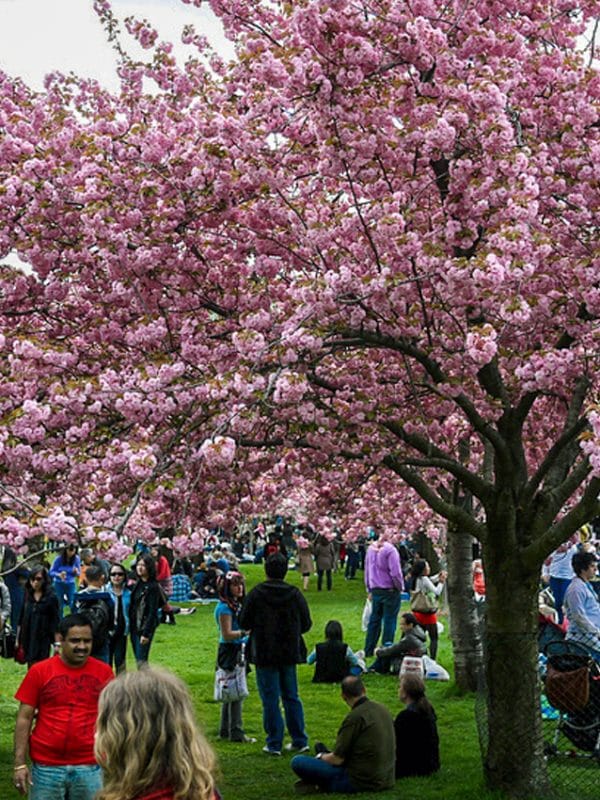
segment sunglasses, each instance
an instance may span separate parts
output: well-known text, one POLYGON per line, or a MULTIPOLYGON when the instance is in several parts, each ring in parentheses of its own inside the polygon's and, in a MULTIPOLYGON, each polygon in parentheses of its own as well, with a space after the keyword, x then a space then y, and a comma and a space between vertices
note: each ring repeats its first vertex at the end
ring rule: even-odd
POLYGON ((125 577, 125 573, 123 572, 111 572, 110 575, 110 577, 125 577))
POLYGON ((30 580, 32 582, 38 582, 43 580, 43 577, 41 576, 34 576, 36 577, 31 577, 30 580))

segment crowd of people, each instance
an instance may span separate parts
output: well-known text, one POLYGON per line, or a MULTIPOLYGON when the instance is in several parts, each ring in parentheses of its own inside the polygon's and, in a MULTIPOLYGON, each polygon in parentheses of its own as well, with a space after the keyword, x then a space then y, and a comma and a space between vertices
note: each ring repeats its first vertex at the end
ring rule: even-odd
MULTIPOLYGON (((33 800, 73 798, 77 800, 215 800, 218 796, 214 752, 195 723, 189 693, 180 680, 170 673, 149 667, 146 661, 163 599, 157 579, 156 556, 140 552, 135 561, 136 580, 131 590, 123 585, 129 572, 120 564, 109 564, 110 590, 103 590, 101 565, 87 565, 85 586, 73 595, 74 612, 60 618, 57 598, 46 569, 31 570, 31 592, 39 591, 53 597, 56 655, 32 660, 16 695, 19 707, 15 729, 14 786, 33 800), (140 671, 126 672, 123 659, 113 657, 120 647, 98 638, 94 605, 77 603, 81 593, 107 603, 113 597, 112 619, 119 638, 127 635, 127 621, 140 671)), ((308 660, 303 637, 313 624, 304 593, 287 581, 288 559, 279 551, 264 560, 265 578, 246 595, 243 573, 229 569, 217 581, 218 601, 214 612, 218 637, 218 664, 226 669, 239 662, 241 650, 254 667, 266 737, 263 751, 274 758, 289 750, 295 755, 291 763, 297 793, 378 791, 392 786, 399 775, 428 774, 440 767, 435 714, 427 701, 422 679, 405 674, 400 681, 399 696, 406 708, 394 721, 388 709, 367 697, 356 656, 344 642, 341 623, 332 619, 326 626, 325 639, 308 658, 315 665, 315 681, 339 682, 349 712, 342 722, 332 751, 318 742, 314 756, 310 754, 302 701, 299 695, 296 667, 308 660), (425 761, 409 763, 403 754, 409 742, 414 747, 417 736, 431 752, 425 761), (291 741, 284 745, 286 728, 291 741)), ((257 741, 245 734, 242 715, 243 699, 223 703, 219 731, 220 738, 247 744, 257 741)))
MULTIPOLYGON (((159 623, 174 624, 176 614, 194 611, 176 606, 176 584, 187 589, 184 599, 214 600, 216 665, 225 672, 253 665, 265 732, 263 753, 274 758, 290 751, 297 793, 378 791, 392 787, 399 777, 431 774, 440 768, 436 714, 426 696, 422 675, 403 669, 403 661, 437 656, 439 604, 447 576, 444 569, 432 576, 429 561, 413 550, 409 556, 386 534, 366 542, 364 562, 356 546, 341 553, 332 539, 307 530, 293 532, 291 546, 276 527, 261 539, 251 558, 264 563, 265 579, 247 593, 241 565, 246 559, 247 539, 239 538, 236 555, 230 541, 214 541, 196 562, 182 558, 170 563, 158 542, 138 550, 130 566, 108 562, 90 550, 66 544, 48 565, 31 565, 26 574, 18 617, 16 648, 28 670, 16 696, 20 703, 15 730, 14 786, 33 800, 72 798, 79 800, 193 800, 218 798, 214 753, 194 721, 188 690, 174 675, 148 667, 152 642, 159 623), (303 637, 313 626, 306 593, 316 570, 318 591, 331 590, 336 569, 351 581, 362 566, 371 610, 366 626, 364 650, 355 651, 345 642, 342 622, 331 618, 325 626, 324 637, 308 654, 303 637), (340 684, 342 700, 348 708, 331 749, 317 741, 311 754, 296 667, 304 662, 314 666, 313 682, 340 684), (398 698, 405 707, 394 719, 389 709, 368 697, 362 675, 369 672, 399 676, 398 698), (126 652, 130 641, 138 672, 126 672, 126 652), (290 566, 301 574, 301 589, 286 580, 290 566), (401 599, 408 596, 411 610, 400 613, 401 599), (358 556, 347 575, 349 552, 358 556), (65 695, 78 699, 65 705, 65 695)), ((552 614, 568 638, 585 644, 594 657, 600 661, 600 605, 593 585, 598 571, 594 549, 572 542, 556 551, 546 564, 542 576, 560 600, 552 614)), ((231 743, 254 744, 257 740, 246 733, 243 718, 244 694, 222 701, 218 736, 231 743)), ((474 599, 485 604, 483 560, 473 561, 474 599)), ((0 580, 2 622, 12 617, 10 593, 0 580)))

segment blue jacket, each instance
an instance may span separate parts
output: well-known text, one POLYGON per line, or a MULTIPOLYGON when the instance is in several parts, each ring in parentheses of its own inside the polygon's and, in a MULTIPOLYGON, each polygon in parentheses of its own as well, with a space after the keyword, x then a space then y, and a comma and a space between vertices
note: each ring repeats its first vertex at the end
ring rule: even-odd
MULTIPOLYGON (((125 626, 124 635, 129 635, 129 611, 131 596, 131 592, 128 588, 123 587, 122 597, 123 613, 125 621, 125 626)), ((118 603, 118 597, 113 590, 112 584, 109 584, 106 589, 113 599, 115 610, 114 628, 116 628, 117 623, 118 603)))

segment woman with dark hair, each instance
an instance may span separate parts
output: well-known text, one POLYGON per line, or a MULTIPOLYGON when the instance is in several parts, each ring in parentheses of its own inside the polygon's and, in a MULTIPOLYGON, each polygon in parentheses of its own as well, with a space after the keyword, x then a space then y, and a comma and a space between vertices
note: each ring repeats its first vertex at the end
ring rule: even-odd
POLYGON ((438 599, 444 588, 446 573, 442 571, 436 576, 430 577, 430 565, 425 559, 418 559, 412 565, 413 592, 421 592, 428 597, 431 603, 431 611, 419 611, 413 607, 411 602, 411 610, 420 626, 429 634, 430 645, 429 649, 431 658, 436 659, 438 644, 437 611, 438 599))
POLYGON ((317 571, 317 590, 322 591, 323 574, 325 573, 327 586, 328 591, 332 589, 332 573, 335 563, 335 551, 333 543, 324 535, 320 535, 317 539, 313 547, 317 571))
POLYGON ((81 568, 80 558, 77 554, 77 546, 74 544, 68 544, 63 547, 60 553, 55 559, 50 569, 49 574, 53 581, 55 590, 59 603, 59 613, 62 618, 65 606, 69 606, 69 612, 72 613, 76 588, 76 578, 80 576, 81 568))
POLYGON ((54 642, 60 619, 59 610, 59 601, 51 583, 48 571, 41 565, 32 566, 25 590, 25 597, 17 629, 16 644, 23 648, 26 662, 29 668, 33 663, 49 658, 51 646, 54 642))
MULTIPOLYGON (((217 587, 219 602, 215 609, 214 615, 219 629, 219 642, 217 660, 217 666, 226 670, 233 670, 237 662, 241 647, 247 643, 247 635, 240 627, 238 617, 245 592, 244 576, 240 573, 235 571, 230 571, 218 578, 217 587)), ((220 738, 234 742, 249 743, 254 743, 257 739, 246 736, 243 728, 242 715, 242 700, 222 704, 219 734, 220 738)))
POLYGON ((156 569, 155 560, 148 552, 138 556, 135 566, 137 580, 131 593, 129 612, 130 634, 135 657, 139 669, 147 665, 150 648, 153 636, 158 623, 158 612, 163 602, 162 593, 156 578, 156 569))
POLYGON ((121 563, 115 563, 110 566, 108 592, 114 601, 114 621, 109 643, 109 663, 118 674, 126 669, 126 654, 129 629, 129 612, 131 592, 127 585, 127 571, 121 563))
POLYGON ((399 698, 406 705, 406 709, 398 714, 394 722, 396 738, 396 778, 411 776, 425 776, 438 771, 440 767, 439 748, 439 739, 435 712, 425 695, 425 685, 421 677, 414 673, 406 673, 400 678, 399 691, 399 698))
POLYGON ((307 657, 307 664, 315 664, 315 671, 312 682, 338 683, 351 674, 360 674, 362 670, 359 664, 358 659, 351 649, 343 640, 343 631, 341 623, 336 620, 330 620, 325 627, 325 642, 317 644, 314 650, 307 657))

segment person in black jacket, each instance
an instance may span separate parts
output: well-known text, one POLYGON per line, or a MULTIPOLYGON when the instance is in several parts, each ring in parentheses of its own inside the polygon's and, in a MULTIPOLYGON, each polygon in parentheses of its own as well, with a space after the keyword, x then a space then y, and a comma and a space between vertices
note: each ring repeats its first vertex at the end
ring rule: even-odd
POLYGON ((30 666, 49 657, 52 645, 55 641, 60 620, 59 611, 59 601, 46 568, 41 565, 33 565, 25 588, 25 601, 22 607, 17 632, 17 644, 23 647, 26 663, 30 666))
POLYGON ((369 672, 376 672, 384 674, 399 674, 403 658, 408 655, 419 657, 423 656, 427 651, 425 631, 420 627, 414 614, 407 612, 401 615, 400 619, 401 639, 396 643, 386 647, 380 647, 375 650, 376 661, 369 667, 369 672))
POLYGON ((425 695, 425 686, 422 678, 414 673, 405 673, 400 680, 399 693, 400 700, 406 705, 406 709, 398 714, 394 722, 396 741, 396 778, 411 776, 426 776, 440 769, 439 742, 435 712, 425 695))
POLYGON ((280 707, 280 699, 283 704, 288 730, 292 740, 285 749, 301 752, 308 750, 308 738, 304 728, 304 715, 302 703, 298 694, 296 664, 306 662, 306 649, 302 635, 311 628, 312 623, 307 603, 300 591, 284 581, 287 570, 287 560, 280 552, 267 557, 265 564, 267 580, 254 587, 247 596, 239 616, 240 628, 251 631, 248 647, 250 662, 256 666, 256 681, 263 708, 263 724, 266 735, 266 743, 262 750, 272 755, 281 755, 284 732, 284 723, 280 707))
POLYGON ((158 610, 164 604, 163 596, 156 578, 156 563, 150 554, 146 553, 139 556, 136 562, 135 569, 138 579, 132 591, 130 600, 129 613, 131 641, 138 667, 141 668, 147 665, 153 635, 158 624, 158 610))

